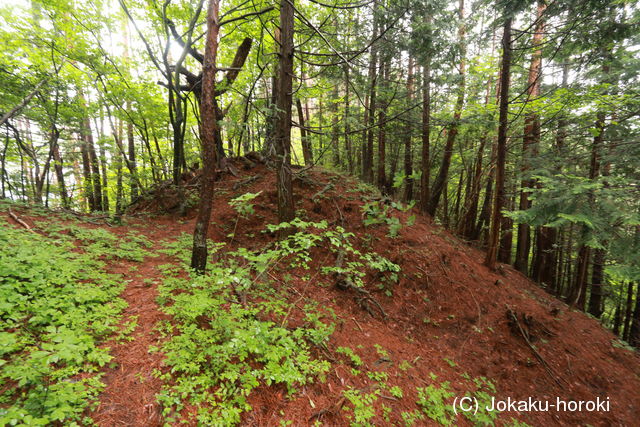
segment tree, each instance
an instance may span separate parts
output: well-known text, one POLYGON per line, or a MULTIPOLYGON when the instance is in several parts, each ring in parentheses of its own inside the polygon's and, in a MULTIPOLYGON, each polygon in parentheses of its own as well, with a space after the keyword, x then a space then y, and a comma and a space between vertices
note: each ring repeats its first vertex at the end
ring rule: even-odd
MULTIPOLYGON (((527 99, 535 102, 539 96, 542 76, 542 51, 541 47, 544 29, 544 14, 547 4, 543 1, 538 1, 537 11, 535 19, 535 28, 532 43, 533 51, 527 81, 527 99)), ((523 144, 523 150, 522 170, 524 174, 528 174, 528 166, 529 158, 536 155, 540 138, 540 122, 539 115, 533 111, 525 117, 523 144)), ((518 224, 517 246, 514 267, 524 274, 528 274, 528 262, 531 243, 530 238, 530 227, 524 223, 518 224)), ((519 210, 527 210, 530 206, 528 192, 534 185, 533 179, 524 179, 521 184, 519 210)))
POLYGON ((206 267, 208 254, 207 243, 207 236, 213 204, 213 193, 216 174, 216 134, 219 130, 218 120, 214 101, 216 89, 216 64, 218 49, 218 37, 220 28, 219 17, 219 0, 209 0, 207 15, 207 35, 203 62, 202 85, 202 92, 200 106, 201 125, 200 129, 203 152, 203 164, 202 183, 200 189, 200 203, 194 233, 191 267, 199 273, 204 273, 206 267))
POLYGON ((488 248, 485 260, 485 265, 491 269, 495 269, 501 229, 502 217, 502 209, 505 204, 505 175, 506 153, 508 122, 509 94, 511 59, 511 29, 512 17, 508 14, 504 20, 502 43, 502 59, 500 75, 499 127, 498 127, 497 150, 494 197, 488 248))
POLYGON ((277 192, 278 196, 278 221, 287 222, 295 218, 295 210, 293 198, 292 175, 290 166, 291 134, 292 84, 294 46, 293 42, 294 26, 294 11, 293 0, 281 0, 280 7, 280 28, 277 88, 275 95, 275 104, 277 109, 274 128, 276 155, 277 192))

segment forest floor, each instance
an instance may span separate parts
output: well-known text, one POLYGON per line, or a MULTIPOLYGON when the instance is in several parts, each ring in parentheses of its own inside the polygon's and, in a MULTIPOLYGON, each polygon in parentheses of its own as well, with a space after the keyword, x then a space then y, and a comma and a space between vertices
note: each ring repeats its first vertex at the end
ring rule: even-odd
MULTIPOLYGON (((501 425, 563 425, 632 426, 640 419, 640 357, 591 317, 571 309, 506 264, 491 272, 482 264, 484 253, 465 243, 414 210, 379 201, 374 191, 349 177, 313 168, 294 181, 297 212, 308 222, 326 221, 329 228, 343 226, 356 250, 378 254, 401 267, 395 284, 387 271, 365 271, 362 292, 354 286, 335 286, 344 278, 340 273, 324 274, 321 267, 342 267, 338 254, 325 241, 312 249, 303 269, 300 265, 268 269, 269 283, 286 302, 283 324, 290 331, 303 324, 309 303, 331 312, 332 332, 324 344, 309 346, 313 357, 331 363, 323 374, 290 392, 280 384, 256 383, 240 416, 242 425, 388 425, 434 425, 439 424, 470 425, 495 422, 501 425), (452 401, 469 395, 484 403, 493 395, 498 400, 582 401, 609 400, 610 411, 511 411, 463 416, 453 414, 452 401)), ((171 192, 161 189, 132 208, 121 226, 98 225, 96 217, 87 216, 84 227, 104 227, 122 237, 134 230, 152 242, 151 254, 140 261, 108 260, 107 271, 123 275, 128 280, 121 296, 126 302, 120 328, 132 327, 127 340, 106 341, 115 362, 103 367, 105 387, 94 410, 87 412, 100 426, 128 425, 153 426, 182 420, 196 426, 198 412, 213 405, 192 400, 161 405, 155 397, 168 385, 180 384, 162 349, 172 334, 158 325, 173 323, 176 316, 160 298, 167 265, 178 262, 179 255, 165 249, 181 241, 188 243, 195 221, 195 208, 183 216, 168 212, 176 202, 171 192)), ((226 244, 211 260, 220 262, 242 247, 258 253, 276 242, 275 233, 264 233, 267 224, 277 223, 275 175, 262 165, 246 166, 237 162, 238 175, 224 174, 216 184, 210 240, 226 244), (247 193, 260 193, 250 202, 253 211, 240 216, 229 201, 247 193)), ((38 221, 64 221, 14 205, 12 213, 38 233, 38 221)), ((241 307, 253 304, 252 294, 237 292, 241 307)), ((18 228, 25 228, 3 210, 6 221, 18 228)), ((199 317, 195 324, 205 330, 212 328, 199 317)), ((176 298, 187 290, 166 292, 176 298)), ((251 362, 257 370, 263 363, 251 362)))

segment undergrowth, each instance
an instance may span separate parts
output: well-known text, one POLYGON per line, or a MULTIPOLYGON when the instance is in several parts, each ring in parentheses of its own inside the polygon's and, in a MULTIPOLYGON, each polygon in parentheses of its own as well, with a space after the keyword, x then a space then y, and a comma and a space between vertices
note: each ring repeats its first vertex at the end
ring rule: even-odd
POLYGON ((147 253, 145 239, 131 234, 125 240, 103 229, 89 229, 77 224, 38 223, 38 232, 45 232, 46 236, 15 228, 3 222, 0 229, 0 425, 46 425, 57 423, 67 425, 90 424, 90 420, 82 415, 103 387, 98 370, 110 361, 109 349, 98 345, 117 331, 121 312, 127 304, 118 296, 124 288, 122 276, 105 273, 105 260, 115 258, 141 260, 147 253))
MULTIPOLYGON (((329 248, 331 252, 343 254, 347 260, 342 267, 322 266, 319 273, 328 276, 338 273, 348 275, 356 286, 364 286, 363 279, 367 271, 376 271, 392 281, 397 279, 398 266, 375 253, 362 253, 354 248, 350 239, 354 236, 341 228, 331 229, 326 222, 312 223, 296 219, 290 223, 268 226, 268 232, 294 228, 296 232, 284 239, 259 250, 240 248, 211 264, 206 275, 197 277, 186 269, 179 272, 167 265, 163 272, 173 275, 160 286, 159 304, 174 319, 161 325, 161 331, 166 338, 160 350, 165 353, 168 370, 155 372, 166 383, 159 398, 168 422, 195 418, 202 425, 233 425, 240 422, 242 413, 251 409, 248 397, 260 385, 281 385, 292 395, 301 386, 318 379, 322 380, 330 367, 330 363, 317 356, 320 349, 324 348, 335 327, 333 312, 303 298, 296 305, 288 302, 286 286, 275 287, 272 273, 280 269, 309 271, 313 248, 329 248), (196 414, 187 408, 197 407, 196 414)), ((163 250, 181 259, 187 251, 188 241, 184 240, 163 250)))

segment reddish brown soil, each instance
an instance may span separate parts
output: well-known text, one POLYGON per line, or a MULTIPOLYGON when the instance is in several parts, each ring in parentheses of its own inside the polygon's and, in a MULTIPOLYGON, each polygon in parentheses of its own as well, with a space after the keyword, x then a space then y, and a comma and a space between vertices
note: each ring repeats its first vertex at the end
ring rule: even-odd
MULTIPOLYGON (((341 175, 335 182, 336 188, 315 204, 311 199, 335 175, 322 171, 307 171, 308 180, 295 182, 298 209, 304 208, 310 221, 325 219, 356 234, 359 249, 377 252, 402 266, 401 281, 394 286, 392 298, 376 290, 376 277, 367 276, 366 283, 389 317, 372 316, 355 302, 355 294, 332 287, 322 287, 299 278, 301 271, 286 271, 294 277, 289 286, 292 301, 307 298, 336 311, 337 326, 326 351, 318 350, 318 356, 346 360, 334 351, 339 345, 354 348, 366 364, 361 370, 385 371, 389 375, 388 386, 398 385, 404 390, 404 399, 394 399, 385 391, 375 404, 379 410, 383 404, 392 409, 389 422, 379 417, 374 420, 376 425, 403 424, 399 413, 416 409, 416 388, 432 384, 430 373, 437 375, 436 383, 448 381, 458 397, 474 387, 460 375, 466 371, 471 378, 488 377, 497 387, 496 398, 554 400, 594 400, 598 397, 611 399, 611 412, 566 412, 502 413, 499 424, 515 418, 536 426, 559 425, 634 426, 640 418, 640 360, 638 354, 612 345, 616 338, 596 321, 568 307, 506 264, 497 273, 483 266, 484 253, 468 245, 432 223, 429 218, 419 215, 413 227, 403 227, 398 238, 388 239, 386 226, 363 227, 360 194, 352 191, 356 181, 341 175), (519 333, 509 325, 507 309, 528 317, 535 347, 550 369, 545 368, 519 333), (388 352, 390 361, 383 360, 374 347, 377 343, 388 352), (362 247, 368 239, 371 247, 362 247)), ((112 347, 119 367, 106 375, 107 387, 94 418, 102 425, 152 425, 159 421, 153 396, 161 386, 149 376, 152 368, 161 365, 161 356, 147 353, 147 347, 158 343, 152 329, 161 316, 155 304, 155 287, 139 288, 143 277, 160 278, 154 266, 167 260, 149 259, 135 275, 122 296, 131 304, 125 315, 140 315, 134 341, 112 347), (142 373, 148 380, 140 384, 136 375, 142 373)), ((334 363, 325 381, 305 386, 290 398, 281 387, 263 387, 251 394, 252 411, 244 415, 244 425, 275 426, 283 419, 292 420, 294 425, 310 425, 316 417, 326 425, 349 425, 342 392, 349 387, 371 392, 375 384, 364 375, 352 376, 349 365, 334 363)), ((266 224, 276 223, 274 174, 262 166, 241 171, 239 177, 224 177, 217 185, 210 239, 228 242, 237 216, 227 201, 244 193, 262 191, 255 201, 256 215, 239 221, 236 237, 227 249, 261 247, 270 236, 259 234, 266 224), (258 173, 260 179, 234 190, 233 186, 258 173)), ((144 220, 141 231, 158 240, 192 230, 194 213, 190 211, 184 223, 167 216, 144 220), (168 226, 160 231, 157 224, 168 226)), ((335 262, 328 250, 315 251, 312 269, 335 262)), ((394 212, 404 222, 413 213, 394 212)), ((459 416, 456 424, 464 426, 467 421, 459 416)), ((160 199, 156 206, 167 205, 160 199)))
MULTIPOLYGON (((173 261, 162 255, 158 257, 147 257, 142 263, 128 262, 121 262, 109 266, 109 272, 122 274, 128 282, 121 296, 129 305, 124 311, 123 316, 125 322, 137 318, 137 326, 131 335, 132 340, 106 343, 112 348, 111 354, 114 356, 115 368, 107 370, 103 379, 106 385, 105 391, 101 394, 99 407, 90 415, 99 426, 157 426, 162 425, 160 417, 161 411, 155 396, 160 390, 162 382, 153 375, 153 371, 162 367, 162 355, 158 352, 150 353, 148 348, 160 345, 158 333, 154 329, 159 321, 167 318, 159 309, 156 302, 158 281, 144 283, 143 279, 152 279, 162 277, 156 267, 173 261), (132 266, 138 269, 134 273, 129 271, 132 266)), ((151 238, 161 239, 173 236, 173 230, 155 228, 151 238)), ((145 228, 147 233, 153 230, 153 224, 147 224, 145 228)), ((126 227, 117 227, 114 232, 126 232, 126 227)))

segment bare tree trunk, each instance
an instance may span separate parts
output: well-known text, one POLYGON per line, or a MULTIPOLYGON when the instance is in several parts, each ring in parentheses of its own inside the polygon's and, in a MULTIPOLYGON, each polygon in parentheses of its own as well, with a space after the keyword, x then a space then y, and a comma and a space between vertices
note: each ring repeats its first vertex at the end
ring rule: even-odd
POLYGON ((218 129, 218 123, 215 102, 216 79, 215 81, 219 28, 219 0, 209 0, 207 19, 207 32, 203 65, 202 88, 200 107, 201 124, 200 128, 203 151, 203 170, 200 197, 200 204, 194 232, 193 247, 191 261, 191 266, 196 272, 203 274, 206 268, 208 254, 207 241, 207 236, 212 209, 214 185, 216 174, 216 133, 218 129))
POLYGON ((85 125, 86 131, 85 135, 87 147, 90 159, 94 199, 95 206, 95 210, 99 211, 103 211, 102 202, 102 189, 100 172, 99 161, 96 152, 92 133, 88 116, 85 118, 85 125))
POLYGON ((422 139, 421 160, 421 181, 420 208, 423 213, 427 213, 428 209, 428 202, 430 198, 430 110, 430 58, 427 58, 427 61, 423 68, 422 124, 421 135, 422 139))
POLYGON ((379 75, 381 79, 381 86, 380 107, 378 113, 378 142, 377 165, 377 184, 380 191, 386 194, 387 193, 386 182, 386 175, 385 171, 386 167, 386 127, 385 123, 386 119, 386 108, 388 107, 385 93, 387 85, 386 80, 388 76, 389 64, 389 59, 380 57, 380 64, 379 75))
POLYGON ((378 60, 378 44, 374 42, 378 36, 378 20, 375 14, 378 5, 378 1, 374 1, 373 9, 374 11, 372 41, 371 50, 368 67, 368 72, 367 83, 369 86, 369 90, 366 96, 364 116, 363 120, 365 125, 363 133, 362 162, 362 179, 366 182, 373 183, 373 135, 374 130, 372 127, 375 120, 376 102, 377 66, 378 60))
POLYGON ((338 105, 336 101, 339 97, 338 86, 336 85, 333 92, 332 97, 333 103, 332 101, 330 109, 331 117, 331 148, 333 152, 333 163, 336 168, 341 169, 341 165, 340 146, 339 141, 338 118, 338 105))
POLYGON ((622 325, 622 319, 621 306, 620 301, 617 301, 617 302, 615 310, 612 333, 619 338, 620 334, 620 329, 622 325))
POLYGON ((58 183, 62 206, 66 209, 70 209, 70 202, 67 191, 65 181, 62 164, 63 166, 62 160, 59 149, 59 146, 56 139, 52 147, 52 151, 54 164, 54 168, 56 175, 56 179, 58 183))
POLYGON ((294 11, 293 0, 280 0, 280 38, 279 61, 276 97, 277 114, 274 128, 276 147, 276 166, 278 201, 278 221, 285 222, 292 220, 295 216, 295 212, 290 164, 291 128, 292 86, 294 45, 293 41, 294 21, 294 11))
POLYGON ((87 202, 89 211, 94 212, 96 209, 95 199, 93 190, 90 157, 84 132, 82 132, 81 137, 82 140, 80 146, 82 161, 83 189, 84 189, 83 193, 87 202))
POLYGON ((298 114, 298 118, 300 130, 303 155, 305 165, 313 165, 313 159, 312 152, 308 135, 305 125, 305 121, 304 114, 301 103, 300 98, 296 98, 296 105, 298 114))
POLYGON ((131 172, 130 182, 131 198, 132 201, 138 197, 137 172, 137 166, 135 148, 135 142, 133 129, 133 125, 130 121, 127 124, 127 139, 128 145, 127 145, 129 168, 131 172))
POLYGON ((635 285, 637 289, 636 293, 636 297, 635 308, 633 314, 629 336, 629 344, 637 348, 640 348, 640 282, 635 285))
MULTIPOLYGON (((528 77, 527 101, 536 101, 540 94, 540 86, 542 75, 541 59, 542 55, 541 47, 544 29, 544 20, 543 15, 546 9, 545 1, 538 1, 535 30, 532 42, 534 50, 531 60, 528 77)), ((540 139, 540 120, 537 112, 532 112, 525 117, 523 144, 523 155, 521 171, 525 176, 529 169, 530 156, 536 156, 540 139)), ((516 254, 514 267, 524 274, 528 274, 528 262, 531 243, 530 228, 527 223, 519 223, 518 230, 516 254)), ((528 190, 534 187, 534 181, 526 177, 521 183, 522 189, 520 193, 519 210, 528 210, 531 206, 528 190)))
POLYGON ((629 343, 630 338, 631 328, 631 323, 633 315, 633 294, 634 286, 633 282, 629 282, 627 289, 627 297, 624 318, 624 326, 622 338, 629 343))
MULTIPOLYGON (((511 259, 513 243, 513 220, 507 216, 501 215, 501 224, 500 228, 501 230, 500 243, 498 251, 498 261, 502 263, 509 264, 511 263, 511 259)), ((514 210, 515 202, 515 183, 510 190, 505 190, 505 198, 502 207, 503 210, 512 211, 514 210), (507 194, 513 194, 513 197, 507 197, 507 194)), ((509 182, 507 175, 505 173, 505 188, 509 182)))
MULTIPOLYGON (((559 264, 555 261, 564 254, 555 247, 558 236, 558 232, 555 228, 545 227, 538 227, 536 230, 536 254, 533 261, 531 276, 535 281, 545 284, 550 288, 555 295, 559 295, 559 289, 557 269, 559 264)), ((567 121, 565 116, 561 115, 558 121, 555 149, 560 159, 564 148, 564 142, 566 138, 566 131, 567 121)), ((562 87, 567 87, 568 81, 568 64, 564 64, 563 68, 562 87)), ((560 249, 563 246, 559 245, 560 249)))
POLYGON ((495 191, 491 225, 485 265, 491 269, 495 269, 500 238, 500 231, 502 220, 502 215, 501 211, 505 203, 505 174, 508 116, 511 57, 511 19, 509 16, 504 23, 504 28, 502 44, 503 48, 500 82, 499 125, 498 131, 497 148, 497 156, 495 180, 495 191))
POLYGON ((9 143, 9 128, 7 124, 5 127, 5 143, 2 154, 0 166, 0 179, 2 191, 1 197, 6 199, 6 189, 5 185, 9 183, 5 179, 7 173, 6 168, 6 154, 8 149, 9 143))
MULTIPOLYGON (((404 149, 404 173, 406 182, 402 199, 405 203, 409 202, 413 197, 413 184, 414 184, 412 176, 413 172, 412 141, 412 130, 411 113, 407 122, 404 149)), ((413 57, 409 56, 407 83, 407 103, 410 107, 413 101, 414 81, 413 71, 414 65, 413 57)))
POLYGON ((448 129, 446 142, 444 149, 443 157, 439 171, 432 188, 427 211, 431 216, 434 216, 442 193, 448 178, 448 172, 450 167, 453 151, 453 147, 457 135, 465 97, 465 57, 466 53, 465 38, 464 11, 464 0, 459 0, 459 8, 458 13, 460 22, 459 26, 458 35, 462 51, 459 69, 459 79, 457 100, 454 109, 454 113, 452 122, 448 129))
POLYGON ((591 290, 588 308, 588 312, 597 318, 600 318, 603 312, 604 284, 604 273, 605 251, 601 249, 594 250, 592 271, 591 290))
POLYGON ((354 172, 353 149, 351 144, 350 129, 350 80, 349 67, 345 65, 344 69, 345 81, 345 98, 344 121, 344 136, 346 153, 348 170, 349 174, 353 174, 354 172))

